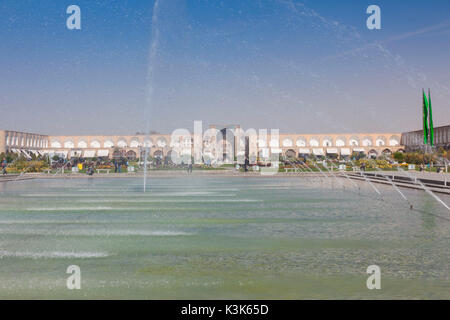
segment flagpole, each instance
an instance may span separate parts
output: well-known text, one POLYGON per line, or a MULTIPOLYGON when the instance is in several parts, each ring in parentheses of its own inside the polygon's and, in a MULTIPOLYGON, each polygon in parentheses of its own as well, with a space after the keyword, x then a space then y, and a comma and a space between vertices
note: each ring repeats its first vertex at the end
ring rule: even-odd
POLYGON ((430 166, 429 170, 430 174, 432 171, 432 166, 431 161, 432 157, 431 152, 432 154, 432 148, 430 144, 429 148, 430 146, 429 157, 429 168, 430 166))
POLYGON ((429 114, 428 108, 428 104, 424 89, 422 89, 423 101, 423 126, 424 140, 424 144, 427 145, 428 143, 429 132, 428 127, 428 112, 429 114))
POLYGON ((431 97, 430 92, 430 88, 428 88, 428 102, 429 106, 428 109, 429 115, 428 113, 429 125, 429 137, 428 141, 430 146, 430 154, 429 158, 430 168, 430 173, 432 172, 432 168, 431 170, 432 164, 432 149, 434 137, 433 128, 432 114, 431 97))

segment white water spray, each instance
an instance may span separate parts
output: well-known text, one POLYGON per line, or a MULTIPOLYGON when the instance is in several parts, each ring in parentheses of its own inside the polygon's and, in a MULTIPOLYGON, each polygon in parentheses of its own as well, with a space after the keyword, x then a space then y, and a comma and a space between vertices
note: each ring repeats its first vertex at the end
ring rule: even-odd
MULTIPOLYGON (((444 202, 435 194, 418 179, 414 176, 412 176, 409 172, 402 169, 403 168, 398 167, 402 172, 406 173, 407 176, 417 184, 419 184, 423 189, 426 192, 430 195, 441 204, 448 210, 450 210, 450 207, 444 202)), ((390 159, 391 161, 393 160, 391 159, 390 159)))
POLYGON ((149 56, 149 63, 147 77, 148 88, 147 95, 147 108, 145 108, 144 116, 146 120, 146 138, 144 142, 144 151, 145 149, 144 158, 144 168, 143 189, 144 193, 146 190, 147 168, 147 161, 149 153, 149 146, 146 145, 149 140, 150 134, 150 118, 151 108, 153 107, 154 75, 155 60, 156 60, 158 50, 159 40, 158 14, 160 0, 156 0, 154 4, 153 9, 151 29, 151 33, 152 37, 149 56))
MULTIPOLYGON (((358 190, 359 192, 360 190, 360 188, 356 182, 349 178, 349 176, 344 172, 346 171, 342 171, 342 174, 346 177, 348 181, 352 183, 358 190)), ((332 161, 330 161, 331 169, 334 170, 332 169, 337 168, 333 165, 332 161)), ((327 160, 326 156, 325 159, 326 160, 327 160)))
MULTIPOLYGON (((305 163, 307 162, 304 162, 300 160, 300 161, 309 171, 315 175, 315 172, 305 163)), ((321 172, 322 174, 323 175, 328 178, 330 178, 323 174, 323 172, 321 172)), ((322 178, 320 178, 321 183, 322 182, 322 178)))
MULTIPOLYGON (((374 190, 377 194, 381 196, 381 193, 375 186, 366 176, 360 169, 359 172, 366 182, 370 184, 370 185, 374 190)), ((357 168, 357 167, 353 161, 354 160, 350 160, 353 166, 357 168)), ((403 197, 407 200, 406 197, 405 198, 401 192, 400 192, 403 197)))
MULTIPOLYGON (((323 166, 332 177, 334 177, 334 179, 340 183, 343 188, 345 188, 345 186, 343 182, 340 180, 336 178, 338 177, 334 174, 333 170, 333 166, 332 166, 330 171, 327 166, 329 165, 323 165, 323 166)), ((325 158, 325 162, 328 163, 327 159, 328 158, 324 157, 325 158)), ((316 166, 320 171, 320 169, 316 164, 316 166)))
MULTIPOLYGON (((413 207, 412 203, 408 200, 406 196, 402 193, 395 183, 387 176, 389 175, 383 175, 386 179, 393 187, 401 196, 410 206, 410 209, 414 208, 413 207)), ((376 165, 376 161, 375 164, 375 169, 378 171, 382 172, 382 170, 376 165)))

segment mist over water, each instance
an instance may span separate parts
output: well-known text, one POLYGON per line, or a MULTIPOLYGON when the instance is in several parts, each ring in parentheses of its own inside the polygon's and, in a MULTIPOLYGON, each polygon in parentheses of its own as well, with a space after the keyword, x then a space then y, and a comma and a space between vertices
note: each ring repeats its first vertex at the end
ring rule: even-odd
POLYGON ((151 121, 151 117, 154 109, 154 101, 153 101, 155 74, 155 65, 157 62, 157 58, 159 42, 160 34, 158 18, 158 14, 160 9, 159 4, 161 0, 155 0, 152 12, 151 25, 151 36, 149 54, 148 59, 147 82, 147 93, 146 106, 144 110, 144 118, 146 121, 146 134, 149 134, 151 129, 150 125, 151 121))
MULTIPOLYGON (((5 81, 0 85, 1 129, 64 135, 94 134, 146 135, 138 157, 144 166, 143 181, 139 174, 81 176, 60 174, 16 177, 14 181, 0 182, 0 299, 375 299, 450 299, 450 235, 449 195, 434 193, 419 181, 424 190, 409 189, 394 185, 374 184, 369 179, 352 181, 345 170, 339 178, 327 163, 300 161, 290 164, 304 173, 283 173, 269 177, 241 174, 224 165, 223 172, 207 170, 184 176, 183 170, 148 175, 148 157, 154 150, 147 143, 152 132, 169 133, 180 127, 192 131, 194 120, 202 120, 204 129, 211 124, 240 124, 245 129, 279 129, 281 133, 330 133, 399 132, 421 128, 421 88, 432 88, 435 126, 450 122, 450 69, 445 52, 450 51, 450 20, 439 20, 440 14, 427 17, 428 25, 407 21, 404 26, 395 25, 401 16, 412 20, 409 7, 382 0, 382 31, 367 31, 365 5, 347 16, 348 2, 326 6, 317 1, 273 0, 172 0, 99 2, 86 0, 82 5, 83 29, 69 31, 62 27, 60 4, 53 2, 46 5, 6 0, 2 5, 0 67, 5 81), (83 290, 67 290, 67 265, 81 266, 83 290), (379 265, 382 276, 382 290, 367 290, 367 266, 379 265)), ((443 4, 417 4, 416 13, 427 16, 425 9, 443 4)))
MULTIPOLYGON (((365 286, 367 265, 378 264, 382 271, 382 290, 376 293, 378 298, 448 298, 449 272, 448 257, 450 253, 448 211, 427 193, 417 190, 402 190, 414 205, 415 210, 410 210, 389 185, 377 185, 383 196, 383 202, 365 181, 357 182, 359 189, 341 177, 346 189, 333 179, 284 177, 280 178, 246 177, 220 178, 191 176, 174 178, 149 177, 152 193, 142 193, 140 178, 108 179, 74 179, 30 180, 1 185, 0 212, 0 258, 2 269, 0 276, 0 298, 31 298, 37 290, 42 298, 76 298, 80 293, 85 298, 213 298, 282 299, 311 298, 373 298, 373 294, 365 286), (69 263, 81 266, 83 287, 79 293, 67 290, 65 272, 69 263), (92 203, 97 198, 102 205, 92 203)), ((443 201, 450 201, 448 196, 442 195, 443 201)))
MULTIPOLYGON (((160 0, 155 0, 152 17, 151 30, 152 37, 151 42, 148 63, 148 72, 147 76, 148 82, 147 102, 144 114, 144 118, 147 122, 145 131, 147 140, 151 139, 150 138, 150 133, 151 129, 150 124, 151 122, 152 110, 155 109, 153 105, 154 77, 154 71, 158 49, 159 41, 159 33, 158 18, 159 4, 160 0)), ((143 191, 146 192, 147 174, 147 167, 148 163, 149 151, 150 146, 146 145, 146 140, 144 143, 144 168, 143 187, 143 191)), ((139 159, 141 156, 139 154, 139 159)))

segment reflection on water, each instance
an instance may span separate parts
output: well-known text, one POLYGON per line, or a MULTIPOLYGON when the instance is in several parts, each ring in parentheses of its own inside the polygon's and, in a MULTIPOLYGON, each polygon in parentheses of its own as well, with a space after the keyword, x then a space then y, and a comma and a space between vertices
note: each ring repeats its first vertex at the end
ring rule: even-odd
MULTIPOLYGON (((449 298, 449 225, 448 212, 426 193, 408 189, 402 190, 414 205, 415 210, 410 210, 390 186, 379 185, 383 202, 366 182, 360 182, 361 193, 345 179, 345 189, 330 180, 298 178, 198 178, 193 176, 180 178, 150 178, 146 194, 142 192, 141 179, 126 178, 110 179, 68 179, 34 180, 0 183, 0 298, 283 298, 449 298), (79 265, 82 271, 82 290, 66 290, 66 267, 72 264, 79 265), (366 267, 375 264, 381 267, 383 289, 376 291, 366 289, 366 267)), ((443 196, 443 201, 449 203, 449 197, 443 196)))

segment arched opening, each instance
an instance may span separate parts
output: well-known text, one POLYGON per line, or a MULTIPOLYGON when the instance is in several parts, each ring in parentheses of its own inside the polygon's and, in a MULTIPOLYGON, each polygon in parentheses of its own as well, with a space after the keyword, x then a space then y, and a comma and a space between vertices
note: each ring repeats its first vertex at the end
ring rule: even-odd
POLYGON ((382 136, 378 136, 380 137, 377 137, 376 142, 376 146, 378 147, 387 145, 386 144, 386 138, 382 136))
POLYGON ((140 161, 144 161, 146 153, 147 153, 147 159, 149 159, 151 155, 152 154, 148 151, 149 152, 145 152, 148 150, 144 149, 141 149, 140 152, 140 161))
POLYGON ((74 148, 75 146, 74 142, 71 140, 66 140, 64 143, 64 148, 74 148))
POLYGON ((117 146, 120 148, 126 148, 128 146, 126 140, 122 138, 117 141, 117 146))
POLYGON ((289 138, 285 138, 287 139, 284 139, 282 143, 283 145, 283 147, 292 147, 293 145, 293 143, 291 139, 289 138))
POLYGON ((52 148, 60 148, 62 147, 61 143, 57 140, 52 140, 50 145, 51 145, 52 148))
POLYGON ((137 157, 137 155, 135 151, 131 150, 130 150, 126 152, 126 155, 127 159, 131 160, 135 160, 137 157))
POLYGON ((354 136, 350 138, 349 141, 349 145, 352 146, 359 146, 359 138, 355 136, 354 136))
POLYGON ((368 136, 364 137, 362 141, 362 145, 365 147, 369 147, 373 145, 372 138, 370 137, 366 137, 368 136))
POLYGON ((167 144, 167 142, 165 138, 164 137, 160 137, 159 139, 158 137, 156 144, 157 146, 162 148, 166 146, 167 144))
POLYGON ((318 147, 319 145, 319 139, 317 138, 311 138, 309 141, 309 145, 312 147, 318 147))
POLYGON ((394 135, 389 138, 389 146, 398 146, 400 143, 400 139, 399 137, 394 135))
POLYGON ((133 138, 130 143, 130 147, 135 148, 139 147, 140 144, 138 139, 137 138, 133 138))
POLYGON ((178 153, 174 150, 170 150, 167 154, 167 158, 166 156, 168 162, 171 163, 178 163, 179 161, 179 157, 178 153))
POLYGON ((100 148, 101 146, 100 142, 97 140, 93 140, 92 142, 91 140, 90 147, 93 148, 100 148))
POLYGON ((368 152, 368 156, 373 159, 376 159, 378 155, 378 152, 376 150, 372 149, 368 152))
POLYGON ((285 153, 286 158, 289 159, 293 159, 297 157, 297 156, 296 152, 292 149, 288 149, 285 153))
POLYGON ((384 149, 382 152, 383 155, 391 155, 392 153, 393 152, 389 149, 384 149))
POLYGON ((126 157, 126 150, 123 150, 117 149, 113 151, 113 155, 112 155, 114 159, 123 158, 121 157, 126 157))
POLYGON ((87 148, 88 146, 87 142, 85 141, 87 140, 80 140, 78 143, 77 147, 80 148, 87 148))
POLYGON ((331 137, 324 137, 322 140, 322 146, 325 147, 331 147, 333 145, 333 141, 331 137))
POLYGON ((114 145, 113 141, 108 139, 108 141, 107 139, 104 143, 104 148, 113 148, 114 146, 114 145))
POLYGON ((346 138, 344 137, 338 137, 336 140, 336 146, 339 147, 344 147, 346 144, 346 138))
POLYGON ((154 150, 153 156, 154 158, 161 159, 163 158, 163 152, 160 150, 156 150, 155 152, 154 150))
POLYGON ((296 143, 297 147, 306 147, 306 139, 302 137, 301 137, 297 139, 296 143))

